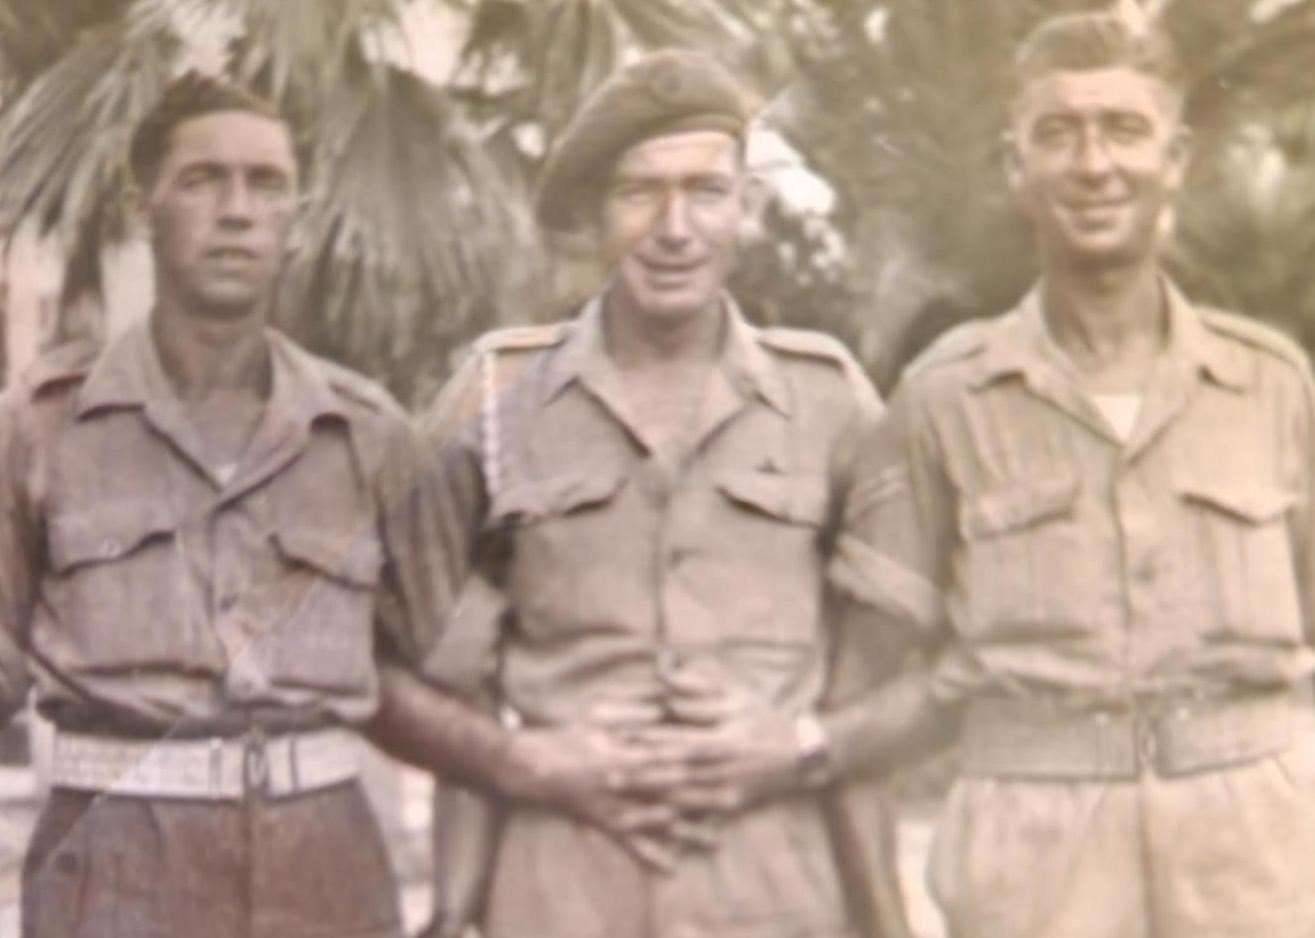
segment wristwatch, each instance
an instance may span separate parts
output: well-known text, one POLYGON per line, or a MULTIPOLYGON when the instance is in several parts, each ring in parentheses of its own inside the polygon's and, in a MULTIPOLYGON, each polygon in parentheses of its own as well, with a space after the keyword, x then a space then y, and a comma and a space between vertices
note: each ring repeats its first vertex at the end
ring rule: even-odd
POLYGON ((802 782, 807 789, 824 787, 833 781, 834 767, 829 737, 816 713, 808 712, 797 717, 794 723, 797 757, 797 765, 802 782))

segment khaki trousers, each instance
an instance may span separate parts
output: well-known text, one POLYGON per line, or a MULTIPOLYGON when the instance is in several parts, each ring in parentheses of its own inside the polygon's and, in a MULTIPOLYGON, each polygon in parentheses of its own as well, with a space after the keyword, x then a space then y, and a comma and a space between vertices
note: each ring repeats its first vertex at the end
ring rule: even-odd
POLYGON ((240 802, 209 802, 105 796, 55 789, 39 820, 25 861, 22 902, 23 938, 377 938, 402 938, 395 883, 377 823, 357 783, 349 783, 278 800, 253 797, 240 802))
POLYGON ((988 777, 961 777, 952 791, 929 863, 929 886, 945 914, 952 938, 1311 938, 1315 933, 1315 737, 1278 754, 1238 766, 1168 778, 1148 771, 1131 781, 1020 780, 988 777))

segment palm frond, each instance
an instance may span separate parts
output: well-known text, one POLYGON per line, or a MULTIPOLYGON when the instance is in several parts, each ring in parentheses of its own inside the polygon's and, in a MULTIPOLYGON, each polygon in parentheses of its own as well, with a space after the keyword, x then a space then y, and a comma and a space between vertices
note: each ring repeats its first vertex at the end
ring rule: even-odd
POLYGON ((286 103, 293 98, 301 104, 343 81, 346 69, 367 60, 365 47, 387 32, 400 32, 405 0, 282 0, 272 3, 267 0, 224 0, 243 26, 243 37, 237 44, 233 66, 236 77, 244 83, 256 85, 272 97, 286 103))
POLYGON ((320 176, 314 181, 297 251, 289 270, 282 306, 285 326, 315 347, 373 374, 387 375, 399 396, 408 400, 428 369, 446 372, 445 362, 420 360, 494 324, 525 301, 537 271, 537 245, 525 195, 506 180, 465 127, 458 111, 437 89, 414 76, 388 68, 381 83, 350 81, 339 86, 320 113, 320 176))
POLYGON ((96 216, 113 225, 119 217, 105 207, 117 201, 126 183, 125 156, 132 129, 158 98, 170 76, 171 63, 178 44, 165 18, 145 14, 101 27, 91 33, 28 86, 0 116, 0 225, 9 228, 30 217, 38 220, 43 231, 56 229, 68 245, 87 235, 89 222, 96 216))
POLYGON ((119 19, 133 0, 62 0, 58 3, 47 0, 0 0, 0 67, 7 82, 21 88, 74 45, 84 31, 94 29, 119 19))

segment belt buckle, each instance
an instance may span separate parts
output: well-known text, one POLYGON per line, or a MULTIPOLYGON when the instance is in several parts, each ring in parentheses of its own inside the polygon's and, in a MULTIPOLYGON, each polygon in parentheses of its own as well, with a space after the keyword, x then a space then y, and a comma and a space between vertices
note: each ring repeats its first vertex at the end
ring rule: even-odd
POLYGON ((270 769, 266 735, 262 727, 254 727, 243 738, 243 780, 246 793, 268 794, 270 779, 270 769))

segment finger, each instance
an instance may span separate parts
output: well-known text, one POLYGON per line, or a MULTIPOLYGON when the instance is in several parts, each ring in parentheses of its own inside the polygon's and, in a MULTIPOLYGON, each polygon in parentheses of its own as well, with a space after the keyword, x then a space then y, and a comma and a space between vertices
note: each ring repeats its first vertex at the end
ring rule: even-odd
POLYGON ((697 820, 685 818, 676 821, 671 827, 671 836, 679 841, 682 846, 705 852, 713 850, 720 844, 721 834, 721 827, 713 817, 704 817, 697 820))
POLYGON ((660 721, 664 715, 664 707, 655 700, 606 698, 595 701, 586 711, 589 724, 611 728, 623 728, 631 726, 646 726, 660 721))
POLYGON ((689 782, 689 768, 682 762, 671 763, 663 762, 611 769, 607 775, 607 789, 614 794, 622 795, 627 794, 654 795, 689 782))
POLYGON ((743 714, 745 707, 744 702, 731 696, 723 694, 718 696, 680 697, 671 697, 666 704, 667 710, 671 717, 680 722, 701 726, 710 726, 725 723, 743 714))
POLYGON ((725 735, 721 729, 684 725, 679 726, 667 724, 632 731, 625 740, 635 751, 645 753, 650 757, 648 761, 673 761, 688 762, 710 757, 725 750, 725 735))
POLYGON ((638 803, 616 800, 609 812, 610 818, 607 825, 616 832, 624 834, 635 833, 642 831, 666 831, 681 818, 675 806, 668 803, 638 803))
POLYGON ((742 810, 746 802, 746 795, 741 785, 729 784, 689 785, 672 791, 667 797, 667 802, 685 813, 703 813, 717 815, 731 814, 742 810))
POLYGON ((678 850, 664 839, 643 835, 632 834, 621 837, 622 844, 645 865, 662 874, 669 874, 674 870, 678 856, 678 850))

